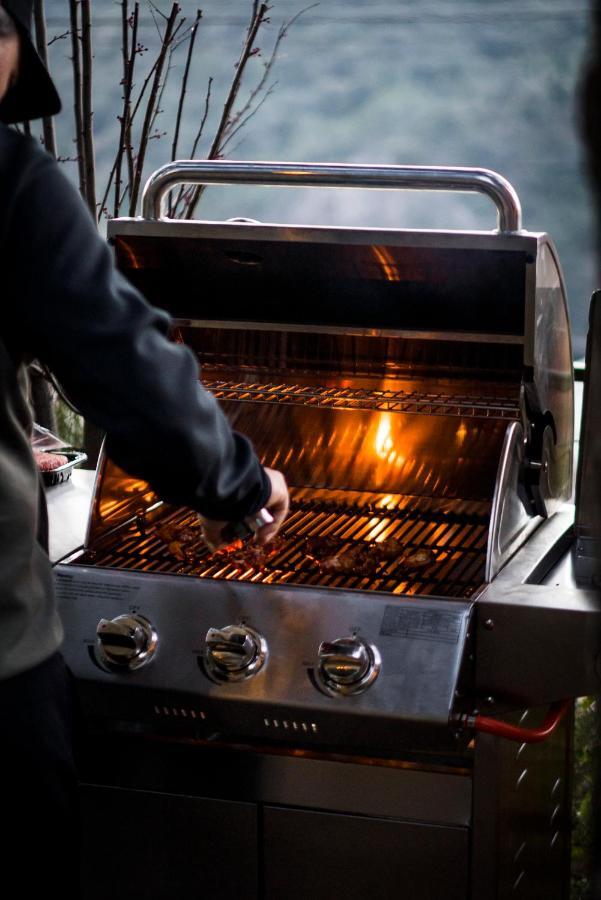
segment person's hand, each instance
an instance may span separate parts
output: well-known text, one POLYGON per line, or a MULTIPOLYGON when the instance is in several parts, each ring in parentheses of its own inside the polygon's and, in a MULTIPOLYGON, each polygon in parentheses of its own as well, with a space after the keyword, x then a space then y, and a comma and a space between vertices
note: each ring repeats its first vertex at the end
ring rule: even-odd
MULTIPOLYGON (((289 507, 289 495, 285 479, 282 473, 276 470, 264 468, 271 485, 271 492, 265 507, 273 517, 274 521, 260 528, 256 533, 255 538, 259 544, 264 545, 275 537, 287 515, 289 507)), ((223 532, 227 528, 228 522, 209 519, 199 515, 202 527, 202 538, 212 552, 227 545, 228 541, 223 532)))
POLYGON ((280 471, 268 468, 264 468, 271 484, 271 494, 266 504, 266 508, 274 518, 273 522, 260 528, 256 535, 258 543, 264 545, 274 538, 284 521, 288 513, 289 507, 289 497, 288 488, 284 476, 280 471))

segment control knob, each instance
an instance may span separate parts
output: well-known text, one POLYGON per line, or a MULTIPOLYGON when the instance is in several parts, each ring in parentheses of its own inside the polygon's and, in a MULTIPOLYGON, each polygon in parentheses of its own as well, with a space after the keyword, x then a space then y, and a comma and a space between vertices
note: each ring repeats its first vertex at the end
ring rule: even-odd
POLYGON ((267 642, 258 632, 246 625, 229 625, 222 628, 211 628, 207 631, 204 658, 206 672, 214 681, 239 681, 255 675, 265 664, 267 657, 267 642))
POLYGON ((358 694, 366 690, 376 679, 381 667, 381 658, 378 649, 355 635, 328 642, 322 642, 318 651, 318 663, 315 673, 318 685, 326 693, 332 696, 358 694))
POLYGON ((149 620, 138 614, 125 614, 112 619, 101 619, 97 625, 96 634, 96 657, 104 667, 118 671, 133 671, 147 664, 152 658, 158 646, 158 635, 149 620))

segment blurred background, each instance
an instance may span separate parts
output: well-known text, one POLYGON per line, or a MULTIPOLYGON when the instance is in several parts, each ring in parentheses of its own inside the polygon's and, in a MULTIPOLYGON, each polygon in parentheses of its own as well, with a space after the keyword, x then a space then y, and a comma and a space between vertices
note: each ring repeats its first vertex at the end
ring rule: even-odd
MULTIPOLYGON (((267 83, 269 96, 226 148, 229 158, 251 159, 474 166, 496 169, 513 183, 522 201, 525 229, 548 232, 556 242, 566 278, 577 358, 584 353, 588 301, 597 284, 593 224, 578 135, 576 93, 589 32, 589 3, 582 0, 410 0, 324 0, 306 10, 289 29, 267 83)), ((202 218, 254 217, 263 221, 404 227, 493 229, 496 211, 488 200, 473 196, 338 190, 215 187, 206 191, 196 214, 202 218)), ((242 0, 206 0, 197 37, 181 129, 178 157, 187 158, 204 109, 209 76, 214 78, 206 127, 197 155, 207 155, 246 34, 253 3, 242 0)), ((120 3, 97 3, 93 9, 94 121, 98 183, 103 186, 116 154, 122 98, 120 3)), ((63 96, 64 110, 58 120, 59 154, 74 157, 70 38, 58 38, 70 28, 67 0, 45 0, 48 32, 51 69, 63 96)), ((185 53, 185 46, 173 58, 153 136, 148 145, 144 176, 169 159, 185 53)), ((262 53, 249 60, 239 97, 240 107, 262 74, 280 26, 304 8, 303 0, 273 0, 269 23, 262 27, 257 43, 262 53)), ((163 18, 141 3, 138 38, 148 51, 139 57, 140 72, 155 59, 163 18)), ((192 23, 198 4, 181 0, 182 11, 192 23)), ((76 181, 76 163, 64 162, 65 170, 76 181)), ((158 3, 158 9, 168 13, 169 3, 158 3)))

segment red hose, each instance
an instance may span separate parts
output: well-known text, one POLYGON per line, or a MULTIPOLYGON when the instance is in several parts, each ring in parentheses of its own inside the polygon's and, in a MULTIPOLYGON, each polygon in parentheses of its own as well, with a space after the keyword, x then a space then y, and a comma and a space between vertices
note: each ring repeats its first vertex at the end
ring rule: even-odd
POLYGON ((522 743, 532 743, 541 742, 548 738, 555 730, 570 707, 572 700, 566 699, 552 704, 542 724, 537 728, 524 728, 488 717, 478 715, 466 717, 465 721, 468 727, 478 732, 488 733, 505 739, 522 743))

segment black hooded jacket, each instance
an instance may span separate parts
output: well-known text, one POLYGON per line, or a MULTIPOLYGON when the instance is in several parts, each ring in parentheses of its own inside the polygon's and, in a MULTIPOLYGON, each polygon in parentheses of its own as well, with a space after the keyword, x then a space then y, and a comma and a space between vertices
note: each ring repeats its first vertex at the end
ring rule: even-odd
POLYGON ((109 250, 79 196, 55 163, 34 140, 17 134, 0 123, 0 679, 43 661, 59 646, 61 634, 54 607, 50 563, 39 542, 39 490, 37 474, 29 446, 30 415, 23 393, 24 363, 35 357, 49 366, 83 414, 107 432, 107 451, 113 460, 131 474, 147 480, 163 499, 189 506, 211 518, 235 521, 259 509, 268 500, 270 484, 247 439, 233 432, 212 396, 199 385, 197 361, 189 349, 166 340, 169 317, 148 305, 138 292, 116 271, 109 250), (165 465, 165 460, 175 458, 179 465, 165 465))

